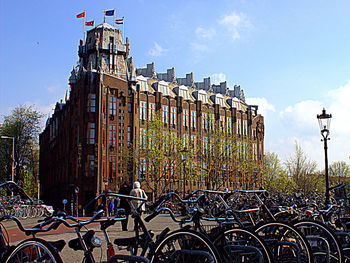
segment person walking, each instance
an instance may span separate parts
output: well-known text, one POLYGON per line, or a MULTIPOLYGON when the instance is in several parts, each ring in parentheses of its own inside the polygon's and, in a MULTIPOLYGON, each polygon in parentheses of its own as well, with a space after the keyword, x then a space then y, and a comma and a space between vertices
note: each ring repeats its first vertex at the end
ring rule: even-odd
MULTIPOLYGON (((119 207, 124 209, 126 218, 125 219, 121 221, 122 229, 122 231, 127 231, 129 215, 130 215, 131 210, 130 206, 128 202, 125 198, 120 198, 120 203, 119 207)), ((125 181, 120 188, 119 192, 118 192, 119 194, 128 195, 130 194, 131 189, 129 186, 125 181)))
MULTIPOLYGON (((144 191, 141 187, 140 182, 136 181, 135 180, 133 187, 133 188, 130 193, 131 196, 140 197, 138 198, 143 198, 147 199, 148 197, 144 191)), ((141 210, 141 216, 145 209, 145 204, 143 201, 139 200, 132 200, 131 202, 134 207, 134 208, 138 208, 142 203, 141 210)))

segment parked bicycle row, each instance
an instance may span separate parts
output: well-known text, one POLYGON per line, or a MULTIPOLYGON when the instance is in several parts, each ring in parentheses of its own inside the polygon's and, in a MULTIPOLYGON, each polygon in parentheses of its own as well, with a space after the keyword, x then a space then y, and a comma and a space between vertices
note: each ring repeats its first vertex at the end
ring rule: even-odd
POLYGON ((108 191, 104 192, 88 203, 86 207, 96 206, 96 211, 90 219, 81 219, 59 213, 46 218, 35 227, 28 229, 23 228, 19 220, 12 216, 2 216, 0 220, 14 220, 22 231, 31 237, 13 248, 6 243, 6 231, 2 229, 1 258, 8 258, 3 262, 62 262, 60 252, 68 241, 68 247, 77 251, 82 251, 84 262, 97 262, 93 254, 94 249, 100 247, 105 241, 107 262, 225 262, 309 262, 350 262, 350 236, 349 231, 350 219, 336 212, 341 206, 333 204, 323 209, 319 208, 311 210, 306 207, 299 207, 295 204, 280 206, 275 203, 274 196, 268 195, 266 190, 215 191, 198 189, 182 199, 177 193, 166 193, 148 207, 150 213, 144 218, 144 204, 148 199, 108 191), (127 201, 131 209, 131 217, 134 222, 134 236, 130 238, 117 238, 111 242, 108 232, 117 223, 126 219, 123 209, 119 209, 117 215, 104 217, 107 213, 106 201, 115 198, 127 201), (36 237, 38 233, 56 230, 61 224, 74 229, 77 237, 71 240, 60 240, 47 242, 36 237), (146 224, 162 213, 168 213, 171 219, 180 226, 178 230, 172 231, 167 227, 156 237, 146 224), (94 230, 82 231, 93 222, 98 223, 104 237, 103 241, 97 237, 94 230), (178 213, 172 211, 175 206, 178 213))

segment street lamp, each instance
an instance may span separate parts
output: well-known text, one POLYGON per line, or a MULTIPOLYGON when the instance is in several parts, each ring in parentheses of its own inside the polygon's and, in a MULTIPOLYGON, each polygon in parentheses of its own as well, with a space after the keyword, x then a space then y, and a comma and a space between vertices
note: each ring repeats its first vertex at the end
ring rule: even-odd
POLYGON ((12 168, 11 181, 14 182, 14 147, 15 143, 14 145, 15 140, 14 140, 15 138, 14 137, 4 136, 0 136, 1 139, 12 139, 12 168))
POLYGON ((324 142, 325 160, 325 175, 326 183, 325 204, 329 206, 330 201, 329 188, 329 180, 328 169, 327 144, 328 137, 330 133, 329 129, 332 116, 331 114, 327 114, 325 109, 322 109, 322 114, 318 114, 317 117, 319 124, 321 134, 323 138, 323 139, 320 140, 324 142))
POLYGON ((186 179, 185 174, 186 163, 188 155, 188 151, 189 152, 187 148, 185 146, 184 149, 180 151, 183 164, 183 195, 185 198, 185 183, 186 179))

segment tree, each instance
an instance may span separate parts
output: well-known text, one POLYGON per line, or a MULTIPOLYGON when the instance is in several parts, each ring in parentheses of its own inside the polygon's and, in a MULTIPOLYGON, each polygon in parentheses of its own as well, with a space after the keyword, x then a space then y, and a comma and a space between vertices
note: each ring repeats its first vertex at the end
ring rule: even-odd
POLYGON ((336 181, 340 184, 342 182, 346 182, 346 177, 349 177, 350 175, 350 169, 349 165, 347 165, 345 161, 335 161, 337 162, 333 162, 329 167, 329 175, 335 179, 334 181, 336 181))
MULTIPOLYGON (((31 179, 26 179, 27 182, 36 183, 38 179, 38 160, 39 156, 38 151, 38 137, 41 127, 40 122, 43 116, 41 113, 35 110, 33 106, 21 105, 12 110, 10 115, 3 116, 4 123, 0 128, 0 135, 2 136, 15 137, 15 144, 14 159, 15 167, 14 178, 16 182, 25 180, 25 176, 29 176, 30 173, 32 177, 31 179)), ((0 176, 1 180, 9 180, 12 166, 12 141, 2 139, 0 142, 0 176)))
POLYGON ((140 134, 136 139, 135 147, 132 151, 132 157, 135 169, 135 174, 140 174, 140 181, 144 182, 154 195, 154 198, 156 198, 165 191, 170 184, 175 182, 176 178, 175 179, 176 174, 180 174, 182 163, 180 151, 183 147, 183 141, 177 137, 176 131, 171 131, 168 129, 164 128, 164 124, 159 115, 155 115, 153 120, 146 121, 146 128, 140 128, 140 134))
POLYGON ((309 160, 308 156, 304 152, 296 142, 295 147, 295 151, 294 155, 288 158, 284 163, 288 177, 291 178, 298 188, 301 189, 304 194, 306 194, 315 188, 314 181, 310 178, 315 174, 317 165, 315 161, 309 160))

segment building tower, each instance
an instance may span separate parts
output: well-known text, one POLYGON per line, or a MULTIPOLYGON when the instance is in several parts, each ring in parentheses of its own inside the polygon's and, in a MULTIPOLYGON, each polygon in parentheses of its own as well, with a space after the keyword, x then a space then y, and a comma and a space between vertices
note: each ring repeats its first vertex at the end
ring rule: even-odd
MULTIPOLYGON (((134 71, 131 58, 129 58, 129 47, 128 38, 124 44, 121 31, 106 23, 104 23, 87 32, 86 41, 80 40, 78 51, 79 59, 78 66, 72 70, 69 82, 71 88, 69 99, 64 103, 57 103, 53 116, 48 120, 46 129, 40 136, 40 164, 40 171, 42 183, 46 186, 43 190, 43 198, 50 201, 55 200, 53 205, 60 206, 63 199, 74 205, 79 202, 84 204, 106 188, 116 190, 123 181, 132 181, 123 175, 119 166, 120 156, 126 146, 127 127, 132 118, 128 118, 128 104, 127 100, 129 85, 133 85, 134 71)), ((77 207, 73 208, 75 212, 77 207)))

